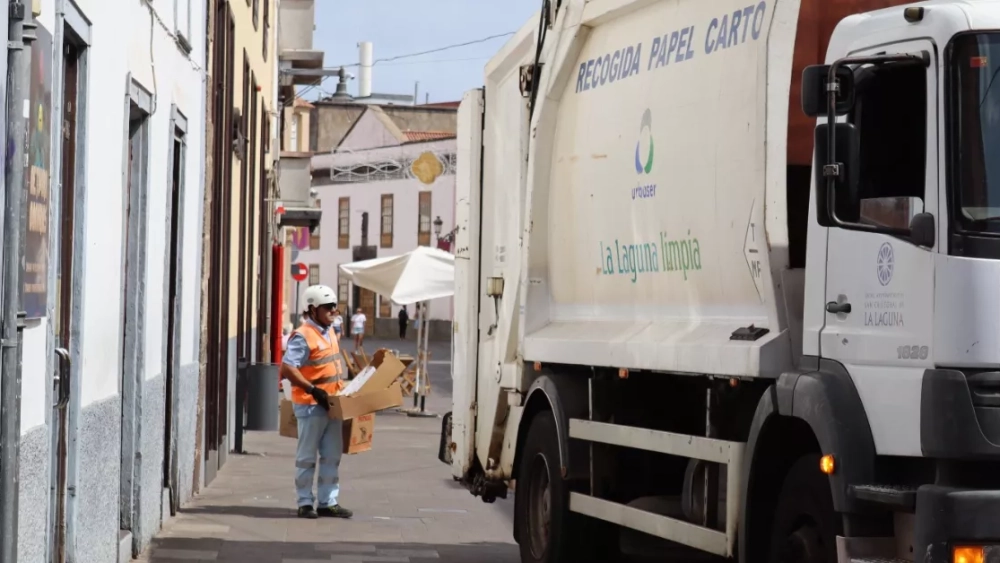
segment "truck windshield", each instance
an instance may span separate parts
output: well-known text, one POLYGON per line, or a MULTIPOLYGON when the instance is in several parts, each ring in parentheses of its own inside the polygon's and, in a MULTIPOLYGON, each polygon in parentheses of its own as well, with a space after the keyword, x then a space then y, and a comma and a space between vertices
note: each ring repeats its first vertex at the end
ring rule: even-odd
POLYGON ((962 231, 1000 234, 1000 128, 1000 33, 983 33, 959 36, 954 40, 951 60, 950 81, 952 105, 953 146, 952 151, 954 169, 952 173, 956 218, 962 231))

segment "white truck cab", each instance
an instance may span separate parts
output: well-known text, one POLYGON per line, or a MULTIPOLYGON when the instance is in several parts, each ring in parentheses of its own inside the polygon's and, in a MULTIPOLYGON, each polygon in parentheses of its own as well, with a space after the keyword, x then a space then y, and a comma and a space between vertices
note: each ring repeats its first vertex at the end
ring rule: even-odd
POLYGON ((467 93, 460 109, 455 333, 453 343, 454 410, 445 418, 440 456, 472 491, 489 501, 515 490, 515 533, 524 563, 592 560, 635 548, 637 531, 659 538, 682 558, 699 551, 742 561, 837 562, 885 559, 934 563, 1000 560, 1000 0, 941 0, 903 5, 891 0, 546 0, 540 12, 489 62, 483 88, 467 93))

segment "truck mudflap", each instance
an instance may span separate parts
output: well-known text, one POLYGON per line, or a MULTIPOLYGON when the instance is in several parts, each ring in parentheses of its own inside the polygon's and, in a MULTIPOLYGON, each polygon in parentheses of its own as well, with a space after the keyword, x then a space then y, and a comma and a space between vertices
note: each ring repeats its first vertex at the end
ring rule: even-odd
POLYGON ((986 563, 1000 563, 1000 490, 975 490, 952 488, 933 485, 926 485, 919 488, 917 495, 917 509, 914 533, 914 560, 923 563, 950 563, 961 560, 953 557, 957 548, 967 548, 973 552, 982 549, 983 558, 971 557, 967 561, 982 561, 986 563))
POLYGON ((439 446, 438 459, 442 462, 448 465, 452 465, 453 455, 453 451, 451 446, 452 442, 452 412, 447 412, 442 419, 442 426, 439 446))

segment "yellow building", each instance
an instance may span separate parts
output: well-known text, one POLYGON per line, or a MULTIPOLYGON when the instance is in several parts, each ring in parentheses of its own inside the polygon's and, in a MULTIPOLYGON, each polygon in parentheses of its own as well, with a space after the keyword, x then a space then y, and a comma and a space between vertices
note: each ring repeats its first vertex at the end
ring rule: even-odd
POLYGON ((274 157, 274 116, 279 115, 276 98, 277 52, 276 48, 277 0, 208 0, 209 75, 206 83, 208 99, 206 131, 207 140, 202 282, 202 410, 204 438, 199 450, 204 468, 204 484, 210 483, 231 449, 239 449, 240 436, 236 429, 236 395, 237 369, 240 364, 262 362, 269 358, 267 330, 270 300, 268 290, 272 235, 270 231, 274 157))

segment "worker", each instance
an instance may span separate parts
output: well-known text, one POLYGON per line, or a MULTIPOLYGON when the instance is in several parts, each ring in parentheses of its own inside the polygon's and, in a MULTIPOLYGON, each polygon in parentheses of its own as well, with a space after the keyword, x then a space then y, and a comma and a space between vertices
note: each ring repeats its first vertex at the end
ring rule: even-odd
POLYGON ((332 315, 337 305, 335 292, 329 286, 315 285, 308 288, 304 295, 306 306, 303 324, 294 331, 289 339, 281 368, 281 377, 291 382, 294 413, 297 420, 298 436, 295 485, 297 493, 298 517, 309 519, 321 517, 351 518, 351 511, 339 505, 339 466, 343 451, 342 421, 328 418, 329 398, 337 393, 343 385, 341 377, 343 371, 338 339, 331 335, 332 315), (317 456, 319 461, 317 490, 318 506, 314 507, 313 483, 317 465, 317 456))

